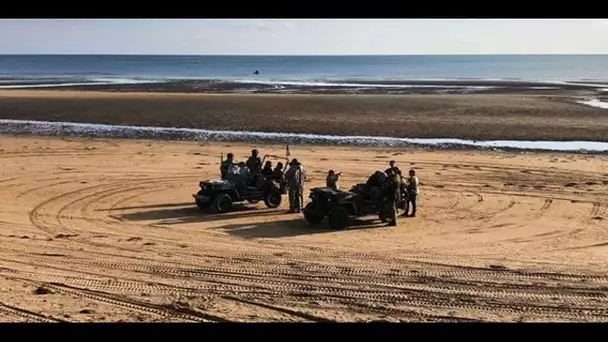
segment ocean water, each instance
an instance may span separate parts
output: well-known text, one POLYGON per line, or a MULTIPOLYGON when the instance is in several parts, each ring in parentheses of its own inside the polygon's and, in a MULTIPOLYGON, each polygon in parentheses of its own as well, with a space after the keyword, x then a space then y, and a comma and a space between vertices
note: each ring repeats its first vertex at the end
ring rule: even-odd
POLYGON ((132 82, 146 80, 187 79, 209 79, 265 82, 272 81, 325 82, 339 80, 444 80, 467 79, 539 81, 562 82, 608 82, 608 55, 421 55, 399 56, 200 56, 104 55, 0 55, 0 79, 41 78, 79 79, 112 82, 132 82), (253 74, 258 69, 259 75, 253 74))
MULTIPOLYGON (((254 91, 271 88, 280 91, 290 91, 299 87, 320 89, 335 87, 348 92, 350 88, 356 89, 385 88, 389 91, 407 87, 426 88, 440 92, 473 92, 499 87, 505 82, 529 82, 526 87, 543 90, 558 89, 566 84, 594 88, 601 96, 608 91, 608 55, 469 55, 363 56, 137 56, 103 55, 0 55, 0 88, 41 88, 113 84, 131 84, 177 80, 206 80, 215 87, 228 84, 238 91, 254 91), (457 81, 450 84, 444 81, 457 81), (259 75, 253 74, 258 69, 259 75)), ((307 143, 323 142, 337 144, 387 145, 392 146, 415 144, 432 145, 458 145, 536 149, 608 151, 607 143, 581 142, 475 142, 450 139, 441 140, 359 137, 337 137, 283 134, 246 132, 176 131, 170 128, 124 128, 72 123, 18 122, 0 120, 0 132, 19 132, 86 135, 104 134, 130 137, 156 135, 190 139, 255 138, 261 141, 271 140, 307 143)), ((599 98, 580 99, 580 104, 608 109, 608 103, 599 98)))

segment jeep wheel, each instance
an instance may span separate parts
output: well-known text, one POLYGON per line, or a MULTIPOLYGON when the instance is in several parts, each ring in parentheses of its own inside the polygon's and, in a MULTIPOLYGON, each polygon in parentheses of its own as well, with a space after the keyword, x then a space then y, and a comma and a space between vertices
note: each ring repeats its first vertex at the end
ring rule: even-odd
POLYGON ((232 208, 232 201, 231 197, 227 194, 222 194, 217 197, 213 203, 213 210, 217 213, 224 213, 229 212, 232 208))
MULTIPOLYGON (((208 209, 213 201, 201 201, 197 199, 195 199, 196 205, 197 205, 199 209, 204 210, 208 209)), ((197 195, 203 195, 203 191, 202 190, 198 192, 197 195)))
POLYGON ((329 223, 332 228, 337 229, 343 229, 349 226, 350 217, 348 212, 345 208, 341 207, 334 207, 330 212, 328 216, 329 223))
POLYGON ((282 201, 282 196, 280 192, 276 191, 272 191, 268 194, 267 194, 264 200, 265 204, 268 208, 275 208, 279 207, 282 201))
POLYGON ((318 224, 323 220, 324 216, 315 210, 315 204, 311 202, 307 204, 303 210, 303 213, 306 220, 311 224, 318 224))

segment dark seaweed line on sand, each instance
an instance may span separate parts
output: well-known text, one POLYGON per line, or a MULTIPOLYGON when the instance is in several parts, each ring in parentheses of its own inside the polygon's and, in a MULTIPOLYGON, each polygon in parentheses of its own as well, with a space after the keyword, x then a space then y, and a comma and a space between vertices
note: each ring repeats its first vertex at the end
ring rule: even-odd
MULTIPOLYGON (((380 137, 348 136, 337 136, 309 134, 233 131, 216 131, 199 129, 138 126, 127 126, 80 123, 19 120, 0 119, 0 133, 44 135, 74 137, 135 139, 198 141, 216 141, 270 144, 313 145, 336 146, 381 147, 414 147, 430 149, 453 150, 475 149, 479 150, 545 152, 550 151, 560 151, 546 148, 540 148, 497 146, 479 145, 480 142, 455 139, 423 139, 380 137)), ((601 150, 571 149, 562 152, 571 152, 589 154, 608 154, 608 143, 589 142, 590 143, 607 145, 601 150)))

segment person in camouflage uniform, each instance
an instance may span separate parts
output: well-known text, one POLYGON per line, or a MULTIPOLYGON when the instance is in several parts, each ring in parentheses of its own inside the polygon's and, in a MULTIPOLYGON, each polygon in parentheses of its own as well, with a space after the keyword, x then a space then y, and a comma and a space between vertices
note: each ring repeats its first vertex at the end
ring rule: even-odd
POLYGON ((287 183, 288 190, 289 206, 290 208, 288 212, 291 213, 299 213, 302 205, 301 200, 301 196, 302 192, 305 182, 306 178, 306 174, 304 169, 297 159, 293 159, 290 164, 289 168, 285 174, 285 179, 287 183))
POLYGON ((400 186, 399 176, 395 172, 391 170, 387 170, 388 181, 385 187, 385 202, 384 204, 388 210, 387 214, 389 222, 387 226, 397 226, 397 203, 399 203, 401 195, 400 186))

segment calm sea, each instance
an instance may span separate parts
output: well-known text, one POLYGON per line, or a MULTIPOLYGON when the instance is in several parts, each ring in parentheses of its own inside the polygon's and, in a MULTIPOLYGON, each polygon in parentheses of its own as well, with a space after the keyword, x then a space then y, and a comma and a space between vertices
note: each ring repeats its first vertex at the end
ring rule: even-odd
POLYGON ((534 81, 608 81, 608 55, 426 55, 404 56, 165 56, 75 55, 0 55, 0 78, 78 78, 91 79, 98 78, 189 79, 193 78, 208 79, 240 79, 316 81, 320 80, 377 79, 413 80, 436 79, 514 79, 534 81), (258 69, 259 75, 253 74, 258 69))

